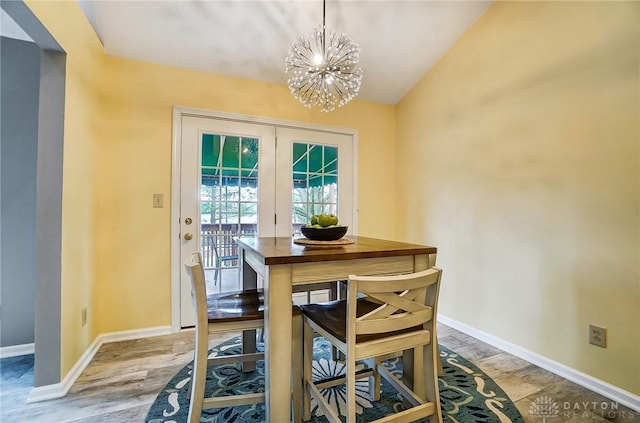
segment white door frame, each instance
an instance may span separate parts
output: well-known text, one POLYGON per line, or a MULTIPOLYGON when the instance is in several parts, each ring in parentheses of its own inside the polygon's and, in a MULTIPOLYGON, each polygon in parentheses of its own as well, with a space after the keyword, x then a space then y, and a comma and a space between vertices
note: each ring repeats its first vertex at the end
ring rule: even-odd
POLYGON ((357 201, 358 195, 358 154, 358 131, 354 129, 341 128, 315 124, 248 115, 179 106, 174 106, 173 110, 171 200, 171 319, 172 333, 181 331, 180 314, 180 279, 182 262, 180 264, 180 193, 182 134, 182 116, 189 116, 227 120, 249 123, 257 123, 297 129, 305 129, 343 134, 352 136, 353 141, 352 148, 352 154, 353 162, 351 166, 353 185, 352 189, 353 201, 353 210, 351 218, 351 232, 356 236, 358 232, 358 205, 357 201))

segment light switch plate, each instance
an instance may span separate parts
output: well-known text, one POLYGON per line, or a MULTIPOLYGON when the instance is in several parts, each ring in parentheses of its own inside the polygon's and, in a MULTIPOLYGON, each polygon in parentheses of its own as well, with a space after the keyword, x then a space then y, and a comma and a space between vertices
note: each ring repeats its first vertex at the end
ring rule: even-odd
POLYGON ((153 194, 153 207, 156 208, 163 208, 163 204, 164 200, 163 198, 163 194, 159 193, 155 193, 157 194, 153 194))

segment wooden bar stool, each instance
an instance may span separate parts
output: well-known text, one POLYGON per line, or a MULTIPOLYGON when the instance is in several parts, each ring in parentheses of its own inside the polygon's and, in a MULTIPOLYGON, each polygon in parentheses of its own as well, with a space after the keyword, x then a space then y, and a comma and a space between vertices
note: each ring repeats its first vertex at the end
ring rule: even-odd
POLYGON ((369 376, 370 390, 374 402, 380 398, 380 376, 384 377, 413 407, 377 420, 375 422, 411 422, 428 416, 431 422, 442 422, 437 376, 438 348, 434 341, 435 325, 441 270, 436 267, 416 273, 392 276, 374 277, 349 275, 346 299, 320 304, 301 305, 304 317, 304 360, 303 373, 304 397, 303 420, 310 420, 310 401, 313 396, 329 421, 335 423, 341 423, 339 415, 325 400, 319 389, 324 381, 312 381, 313 336, 316 331, 346 356, 346 373, 344 379, 347 388, 346 411, 346 421, 352 423, 356 421, 355 404, 355 377, 369 376), (413 387, 412 390, 380 364, 382 358, 406 350, 413 350, 413 387), (366 359, 371 368, 356 371, 356 362, 366 359))
MULTIPOLYGON (((185 261, 185 267, 191 277, 193 298, 196 314, 194 361, 193 369, 188 422, 199 423, 203 409, 229 407, 265 402, 265 393, 253 393, 238 395, 214 397, 205 397, 205 388, 207 369, 209 365, 222 365, 232 363, 240 363, 264 359, 264 353, 246 353, 212 358, 208 360, 208 348, 209 334, 213 333, 234 332, 264 328, 264 298, 261 290, 248 290, 224 293, 207 296, 206 291, 205 277, 199 253, 195 253, 185 261)), ((301 420, 302 389, 301 380, 301 368, 302 318, 300 310, 297 306, 292 306, 293 320, 293 336, 291 360, 293 364, 292 379, 292 421, 297 422, 301 420)))

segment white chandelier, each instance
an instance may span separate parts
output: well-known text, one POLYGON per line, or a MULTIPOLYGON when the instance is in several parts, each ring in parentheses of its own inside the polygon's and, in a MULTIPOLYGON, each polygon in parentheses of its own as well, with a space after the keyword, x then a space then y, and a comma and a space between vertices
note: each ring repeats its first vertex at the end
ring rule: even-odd
POLYGON ((344 34, 326 29, 325 22, 326 0, 323 0, 323 21, 322 26, 315 29, 310 33, 299 36, 290 49, 286 59, 286 66, 285 71, 289 78, 287 82, 292 95, 306 107, 319 106, 322 112, 329 112, 335 110, 336 106, 341 107, 358 95, 363 77, 362 69, 358 66, 360 51, 359 45, 344 34))

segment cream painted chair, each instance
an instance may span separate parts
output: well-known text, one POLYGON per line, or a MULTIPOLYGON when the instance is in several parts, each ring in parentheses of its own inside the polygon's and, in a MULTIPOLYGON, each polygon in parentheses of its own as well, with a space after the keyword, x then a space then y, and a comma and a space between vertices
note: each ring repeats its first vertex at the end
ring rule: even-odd
MULTIPOLYGON (((209 334, 260 329, 264 328, 264 299, 261 290, 249 290, 217 294, 207 296, 206 291, 205 277, 199 253, 195 253, 185 261, 185 267, 192 280, 192 294, 196 313, 195 346, 188 422, 199 423, 203 409, 218 408, 259 403, 265 401, 265 393, 255 393, 207 398, 205 396, 206 375, 208 366, 260 360, 264 359, 264 353, 250 353, 217 357, 208 359, 209 334)), ((293 313, 292 372, 292 421, 297 422, 301 421, 302 388, 301 382, 301 368, 302 356, 301 352, 302 318, 300 310, 297 306, 292 306, 293 313)))
MULTIPOLYGON (((346 299, 320 304, 301 305, 304 317, 304 363, 303 370, 304 400, 303 415, 304 421, 310 419, 310 401, 312 395, 330 422, 341 423, 341 418, 322 396, 320 389, 326 382, 312 380, 313 337, 316 332, 324 337, 346 356, 346 375, 342 380, 347 386, 346 421, 352 423, 356 421, 355 404, 355 378, 368 376, 370 381, 370 391, 374 401, 380 399, 380 376, 385 377, 413 407, 380 419, 375 422, 410 422, 426 417, 430 417, 430 423, 442 422, 437 377, 439 358, 437 345, 434 338, 441 270, 435 267, 427 270, 411 274, 379 277, 348 276, 346 299), (413 390, 379 364, 383 358, 395 355, 406 350, 413 350, 413 390), (367 360, 370 369, 356 369, 356 361, 367 360)), ((329 384, 337 384, 333 379, 329 384)))

